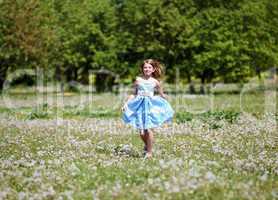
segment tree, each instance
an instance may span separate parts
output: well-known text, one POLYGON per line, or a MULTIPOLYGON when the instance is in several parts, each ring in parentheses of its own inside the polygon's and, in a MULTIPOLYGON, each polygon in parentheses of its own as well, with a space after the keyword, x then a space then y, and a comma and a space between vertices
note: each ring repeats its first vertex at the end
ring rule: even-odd
POLYGON ((55 2, 54 6, 58 20, 60 44, 60 58, 62 61, 61 65, 56 69, 65 75, 65 81, 72 81, 70 80, 80 81, 83 83, 88 83, 89 70, 94 69, 99 69, 102 67, 111 68, 115 59, 115 38, 113 34, 115 21, 113 8, 108 0, 100 2, 96 0, 93 1, 86 0, 82 1, 63 1, 55 2))
POLYGON ((0 89, 2 89, 6 76, 8 70, 15 70, 16 68, 23 67, 27 68, 48 67, 49 60, 51 56, 49 52, 50 52, 51 47, 54 43, 53 28, 46 23, 52 21, 48 13, 49 10, 48 5, 37 0, 15 1, 6 0, 1 2, 0 11, 0 63, 1 67, 0 74, 0 89))

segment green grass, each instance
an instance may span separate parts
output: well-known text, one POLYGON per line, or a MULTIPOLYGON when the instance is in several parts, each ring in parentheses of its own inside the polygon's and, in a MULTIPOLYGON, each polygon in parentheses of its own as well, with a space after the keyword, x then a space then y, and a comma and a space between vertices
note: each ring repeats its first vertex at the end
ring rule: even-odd
POLYGON ((154 156, 152 160, 144 160, 142 156, 143 145, 136 131, 123 124, 120 119, 120 98, 112 94, 95 95, 90 105, 80 106, 76 100, 79 96, 75 95, 67 96, 64 100, 65 105, 61 106, 50 102, 36 102, 34 96, 30 95, 24 99, 17 95, 12 97, 16 106, 10 108, 0 101, 0 196, 4 199, 34 198, 39 199, 176 199, 220 199, 278 199, 278 183, 277 111, 271 115, 265 115, 263 100, 265 94, 259 93, 252 93, 245 96, 245 110, 241 110, 239 104, 239 96, 235 94, 221 94, 214 97, 214 106, 208 109, 207 96, 184 97, 178 100, 171 96, 169 100, 175 109, 176 113, 173 124, 154 131, 154 156), (58 124, 60 118, 65 120, 58 124), (111 106, 112 101, 116 106, 111 106))
MULTIPOLYGON (((4 113, 12 116, 16 116, 20 119, 45 119, 58 117, 69 118, 97 118, 101 117, 106 118, 115 118, 120 117, 121 113, 120 108, 123 104, 124 98, 120 96, 112 94, 96 95, 94 94, 91 101, 89 100, 82 102, 82 98, 84 95, 84 99, 88 98, 87 94, 80 95, 72 93, 65 94, 63 98, 59 95, 49 93, 47 98, 42 95, 31 95, 25 96, 13 94, 9 96, 8 100, 13 103, 11 107, 7 107, 4 103, 0 103, 0 113, 4 113), (63 102, 63 106, 59 105, 59 102, 63 102), (20 106, 12 106, 14 105, 20 104, 20 106)), ((255 117, 260 118, 265 114, 267 97, 268 94, 260 90, 256 92, 241 94, 198 95, 194 96, 174 95, 170 95, 168 99, 176 112, 176 116, 177 122, 182 122, 190 120, 197 117, 210 115, 216 117, 223 117, 230 121, 232 121, 236 119, 239 113, 247 113, 252 115, 255 117)), ((278 103, 277 93, 276 95, 276 106, 278 103)))
MULTIPOLYGON (((221 152, 211 152, 213 142, 196 135, 174 135, 170 137, 160 135, 156 135, 156 152, 153 160, 146 161, 139 156, 142 146, 136 135, 105 135, 101 136, 84 133, 59 134, 55 136, 51 133, 44 132, 40 133, 32 129, 28 134, 24 134, 22 130, 17 130, 17 134, 6 135, 1 129, 1 138, 6 137, 6 141, 1 140, 2 151, 1 156, 1 170, 4 175, 0 185, 0 189, 10 188, 9 198, 16 198, 19 192, 22 191, 31 196, 38 192, 43 193, 51 184, 56 194, 50 194, 49 198, 57 198, 65 195, 65 191, 72 191, 71 196, 76 199, 90 199, 93 191, 102 199, 108 199, 112 198, 125 199, 133 198, 142 200, 146 194, 152 198, 173 199, 181 199, 185 198, 196 199, 235 199, 256 198, 271 199, 273 191, 277 188, 277 176, 272 171, 276 166, 267 164, 277 151, 277 147, 269 151, 268 146, 253 149, 252 142, 245 142, 243 150, 236 151, 230 156, 225 155, 221 152), (267 180, 263 181, 259 179, 265 172, 257 167, 251 168, 237 167, 233 162, 234 156, 247 161, 251 149, 255 157, 266 147, 269 152, 265 160, 255 165, 262 165, 269 174, 267 180), (120 148, 124 145, 131 145, 132 153, 122 154, 117 154, 115 150, 120 148), (208 171, 214 174, 216 178, 210 181, 205 177, 208 171), (13 165, 4 164, 8 159, 13 165), (12 145, 14 141, 19 141, 19 145, 12 145), (36 180, 41 182, 40 186, 36 184, 36 180), (33 160, 34 164, 30 166, 33 160)), ((239 143, 242 139, 251 141, 268 140, 267 135, 263 135, 258 138, 250 136, 237 139, 228 136, 219 143, 225 147, 228 143, 231 151, 237 150, 239 143)))

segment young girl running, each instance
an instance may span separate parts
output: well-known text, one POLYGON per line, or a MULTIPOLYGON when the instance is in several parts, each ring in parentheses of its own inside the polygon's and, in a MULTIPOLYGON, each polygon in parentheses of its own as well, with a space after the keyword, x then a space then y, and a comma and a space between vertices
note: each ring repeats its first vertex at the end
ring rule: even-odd
POLYGON ((159 80, 162 74, 162 68, 161 64, 157 61, 152 59, 146 59, 140 67, 142 75, 137 77, 134 83, 134 91, 132 95, 130 95, 122 108, 123 114, 122 118, 125 123, 130 124, 134 127, 139 129, 140 136, 143 141, 145 145, 144 148, 145 158, 152 158, 152 149, 154 138, 152 129, 161 125, 165 122, 171 121, 173 117, 174 112, 171 106, 166 99, 166 96, 163 92, 161 84, 159 80), (159 96, 154 96, 155 89, 159 94, 159 96))

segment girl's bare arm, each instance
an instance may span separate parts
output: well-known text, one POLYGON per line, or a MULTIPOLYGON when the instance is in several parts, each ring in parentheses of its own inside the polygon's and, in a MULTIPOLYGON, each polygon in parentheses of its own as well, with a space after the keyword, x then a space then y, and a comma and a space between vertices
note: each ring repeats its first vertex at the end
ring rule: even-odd
POLYGON ((165 99, 168 97, 164 94, 162 86, 160 82, 158 80, 157 83, 156 87, 159 94, 159 95, 165 99))

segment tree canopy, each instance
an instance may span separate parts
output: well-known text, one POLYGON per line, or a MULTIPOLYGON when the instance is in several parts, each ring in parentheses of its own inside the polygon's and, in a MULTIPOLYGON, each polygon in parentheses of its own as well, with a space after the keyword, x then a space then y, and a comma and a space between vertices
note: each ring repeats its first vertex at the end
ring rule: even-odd
POLYGON ((19 68, 34 68, 38 67, 54 71, 53 77, 61 81, 69 81, 73 80, 88 83, 88 71, 104 68, 108 69, 118 74, 123 78, 133 77, 138 71, 138 63, 147 58, 154 58, 160 60, 166 67, 166 81, 174 82, 177 68, 183 80, 190 82, 193 78, 198 79, 203 83, 214 81, 235 82, 242 82, 255 75, 260 77, 262 72, 277 66, 278 50, 278 1, 266 0, 231 0, 227 1, 213 0, 125 0, 72 0, 46 1, 36 0, 1 0, 0 8, 0 89, 8 73, 19 68))

